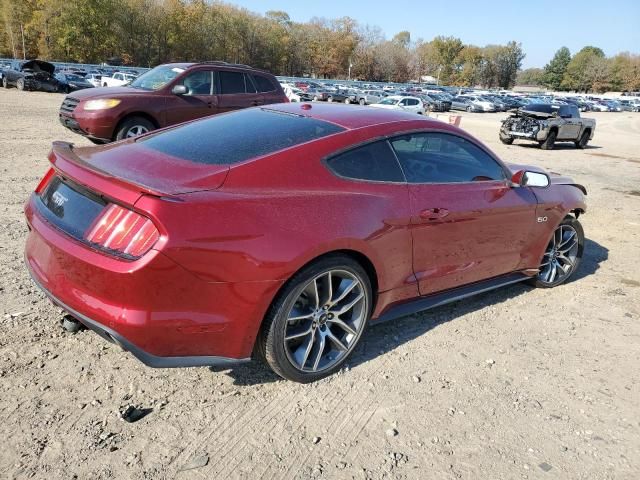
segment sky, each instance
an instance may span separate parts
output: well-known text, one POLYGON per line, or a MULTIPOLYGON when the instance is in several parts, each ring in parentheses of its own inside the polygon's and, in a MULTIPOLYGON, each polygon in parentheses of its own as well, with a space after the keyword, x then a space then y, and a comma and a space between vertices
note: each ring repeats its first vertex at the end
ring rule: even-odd
POLYGON ((388 39, 400 31, 407 30, 411 33, 412 40, 422 39, 429 40, 438 35, 459 37, 463 42, 483 46, 489 44, 504 44, 512 40, 520 42, 526 55, 522 68, 543 67, 560 47, 567 46, 573 54, 586 45, 600 47, 608 57, 626 51, 640 54, 640 0, 560 0, 510 1, 502 0, 481 2, 469 0, 431 1, 385 0, 354 1, 336 0, 305 1, 301 0, 227 0, 227 2, 262 14, 270 10, 281 10, 287 12, 294 21, 305 22, 314 17, 336 18, 344 16, 352 17, 360 23, 380 27, 388 39))

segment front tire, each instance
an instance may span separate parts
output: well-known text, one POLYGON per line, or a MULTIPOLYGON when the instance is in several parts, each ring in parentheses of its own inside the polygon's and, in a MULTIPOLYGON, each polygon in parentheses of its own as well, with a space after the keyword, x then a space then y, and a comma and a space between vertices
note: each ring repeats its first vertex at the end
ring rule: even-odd
POLYGON ((267 313, 256 343, 257 352, 278 375, 289 380, 302 383, 309 383, 330 375, 337 371, 349 357, 359 342, 372 311, 372 291, 370 279, 359 263, 346 255, 332 255, 321 259, 305 267, 291 278, 278 295, 267 313))
POLYGON ((6 76, 3 76, 2 81, 2 85, 5 89, 9 89, 10 87, 7 80, 6 76))
POLYGON ((584 231, 579 221, 574 216, 566 216, 554 231, 542 259, 539 273, 530 282, 535 286, 541 288, 551 288, 559 285, 567 281, 575 272, 578 268, 584 251, 584 231))
POLYGON ((557 136, 557 132, 553 129, 548 135, 546 139, 540 144, 541 149, 546 150, 553 150, 557 136))
POLYGON ((359 100, 359 104, 362 106, 365 106, 366 104, 366 102, 364 98, 362 98, 359 100))
POLYGON ((115 140, 122 140, 128 138, 132 138, 149 132, 156 128, 154 124, 146 118, 140 117, 131 117, 123 122, 118 129, 115 140))
POLYGON ((510 145, 513 144, 514 140, 514 138, 510 136, 506 135, 505 135, 501 132, 500 131, 499 138, 502 143, 506 145, 510 145))
POLYGON ((23 91, 25 90, 25 85, 24 80, 23 78, 19 78, 16 83, 16 86, 18 90, 23 91))

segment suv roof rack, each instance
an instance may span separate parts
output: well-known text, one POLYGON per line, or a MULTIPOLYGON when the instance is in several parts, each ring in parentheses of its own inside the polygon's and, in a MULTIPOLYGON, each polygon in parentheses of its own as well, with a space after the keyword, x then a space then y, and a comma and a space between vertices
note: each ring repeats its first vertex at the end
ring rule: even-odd
POLYGON ((216 65, 222 65, 226 66, 237 67, 253 69, 255 70, 255 68, 245 64, 233 63, 231 63, 223 61, 204 61, 200 62, 196 62, 199 64, 216 65))

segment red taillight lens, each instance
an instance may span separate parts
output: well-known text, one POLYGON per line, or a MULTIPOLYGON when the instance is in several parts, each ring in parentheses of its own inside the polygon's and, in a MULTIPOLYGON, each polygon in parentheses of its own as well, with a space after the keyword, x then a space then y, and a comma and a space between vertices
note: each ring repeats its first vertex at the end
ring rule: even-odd
POLYGON ((84 235, 85 240, 102 248, 130 257, 138 258, 150 250, 159 238, 159 232, 151 220, 135 212, 114 204, 109 204, 84 235))
POLYGON ((38 193, 42 192, 52 179, 53 178, 55 174, 55 170, 53 168, 49 168, 49 169, 41 180, 37 186, 34 193, 38 193))

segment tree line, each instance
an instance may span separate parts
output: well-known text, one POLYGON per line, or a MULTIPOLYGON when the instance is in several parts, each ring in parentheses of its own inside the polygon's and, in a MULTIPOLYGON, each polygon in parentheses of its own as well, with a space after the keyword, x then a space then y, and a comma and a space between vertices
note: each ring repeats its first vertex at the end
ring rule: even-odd
POLYGON ((517 83, 542 86, 555 91, 595 92, 602 93, 608 91, 640 91, 640 56, 629 53, 620 53, 608 59, 600 48, 592 46, 586 46, 572 56, 568 47, 561 47, 545 67, 536 69, 529 69, 521 71, 517 78, 517 83))
POLYGON ((99 63, 118 58, 124 65, 151 66, 172 61, 220 60, 251 65, 280 75, 404 82, 430 76, 442 84, 509 88, 518 82, 570 89, 601 89, 612 75, 616 85, 633 86, 637 79, 637 56, 621 55, 607 60, 599 49, 582 51, 567 60, 568 50, 542 70, 531 69, 518 73, 525 55, 520 44, 514 41, 501 45, 478 46, 464 43, 458 38, 438 36, 431 40, 415 39, 405 30, 387 40, 379 27, 360 24, 349 16, 335 19, 313 18, 308 22, 294 22, 284 11, 272 11, 260 15, 239 7, 216 1, 194 0, 0 0, 0 56, 84 63, 99 63), (628 64, 635 65, 635 74, 629 74, 628 64))

